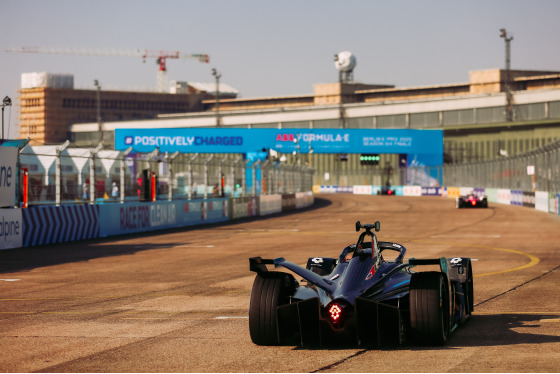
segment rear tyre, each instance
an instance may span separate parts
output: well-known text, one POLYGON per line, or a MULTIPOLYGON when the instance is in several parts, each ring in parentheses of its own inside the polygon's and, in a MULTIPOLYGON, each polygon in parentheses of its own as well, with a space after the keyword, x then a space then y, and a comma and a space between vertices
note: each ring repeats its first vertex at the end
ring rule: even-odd
POLYGON ((278 337, 277 316, 277 307, 288 302, 288 291, 290 287, 291 278, 288 274, 280 272, 268 272, 266 273, 258 273, 254 281, 250 299, 249 316, 249 325, 250 335, 253 343, 260 345, 267 345, 271 346, 280 344, 278 337))
POLYGON ((446 342, 449 332, 449 300, 447 284, 441 272, 422 272, 413 274, 410 284, 410 312, 411 328, 415 337, 419 343, 431 345, 441 345, 446 342))

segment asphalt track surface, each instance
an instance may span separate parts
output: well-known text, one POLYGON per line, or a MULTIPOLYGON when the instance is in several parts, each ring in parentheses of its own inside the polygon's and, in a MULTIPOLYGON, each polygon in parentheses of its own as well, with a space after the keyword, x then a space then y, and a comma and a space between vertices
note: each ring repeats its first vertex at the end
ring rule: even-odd
POLYGON ((0 371, 5 372, 560 372, 560 219, 556 216, 521 207, 493 204, 487 209, 455 209, 454 201, 437 197, 363 196, 340 195, 316 195, 316 205, 302 211, 223 224, 85 242, 79 242, 0 252, 0 371), (356 241, 355 220, 367 223, 381 220, 379 239, 398 242, 408 247, 407 257, 424 258, 466 256, 474 259, 475 313, 467 324, 456 331, 444 346, 434 347, 405 346, 389 349, 363 349, 348 347, 309 350, 292 346, 262 347, 251 343, 248 328, 248 307, 254 273, 249 272, 248 258, 257 255, 267 258, 282 257, 304 266, 308 257, 322 256, 337 257, 343 247, 356 241))

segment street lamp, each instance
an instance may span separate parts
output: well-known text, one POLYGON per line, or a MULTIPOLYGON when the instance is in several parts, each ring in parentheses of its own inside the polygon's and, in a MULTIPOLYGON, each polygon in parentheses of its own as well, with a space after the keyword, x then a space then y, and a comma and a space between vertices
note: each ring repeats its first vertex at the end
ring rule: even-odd
POLYGON ((100 93, 101 87, 98 80, 96 80, 98 79, 94 80, 94 85, 96 86, 97 90, 97 95, 96 93, 97 99, 97 117, 99 136, 99 142, 103 142, 103 129, 101 117, 100 95, 100 93))
POLYGON ((217 71, 214 67, 212 70, 212 74, 215 78, 216 82, 216 126, 219 127, 221 125, 219 109, 219 79, 221 78, 221 74, 217 72, 217 71))
POLYGON ((2 139, 6 139, 4 137, 4 110, 5 106, 11 106, 12 104, 12 100, 10 99, 11 98, 7 96, 3 99, 2 106, 2 139))
POLYGON ((505 79, 506 105, 506 120, 509 122, 513 121, 513 99, 511 91, 510 83, 511 77, 510 69, 511 49, 510 45, 513 38, 512 34, 508 34, 506 29, 502 28, 500 31, 500 37, 504 38, 505 44, 505 79))

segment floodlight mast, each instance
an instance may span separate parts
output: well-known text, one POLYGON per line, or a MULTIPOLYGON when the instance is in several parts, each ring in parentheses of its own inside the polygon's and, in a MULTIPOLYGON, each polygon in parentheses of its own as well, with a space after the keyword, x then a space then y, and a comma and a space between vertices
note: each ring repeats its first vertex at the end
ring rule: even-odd
POLYGON ((513 97, 511 91, 510 65, 511 61, 511 49, 510 45, 513 37, 510 33, 508 36, 507 29, 503 28, 499 30, 501 31, 500 37, 504 38, 505 44, 505 77, 504 81, 506 97, 506 120, 509 122, 513 121, 513 97))

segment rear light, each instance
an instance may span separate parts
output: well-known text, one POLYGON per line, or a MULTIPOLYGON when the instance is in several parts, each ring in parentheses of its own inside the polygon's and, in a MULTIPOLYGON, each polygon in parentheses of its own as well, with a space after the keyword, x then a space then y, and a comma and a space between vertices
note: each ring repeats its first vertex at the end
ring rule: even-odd
POLYGON ((341 319, 342 313, 342 307, 335 303, 333 305, 332 303, 328 309, 328 316, 331 321, 331 322, 336 323, 341 319))
POLYGON ((472 202, 471 202, 474 207, 476 204, 476 200, 472 200, 472 202))
POLYGON ((392 193, 392 191, 390 190, 388 190, 388 195, 391 195, 392 193))
POLYGON ((348 319, 352 316, 353 312, 353 308, 349 303, 344 300, 335 300, 328 304, 325 308, 323 314, 324 318, 328 321, 333 328, 338 329, 342 329, 348 319))

